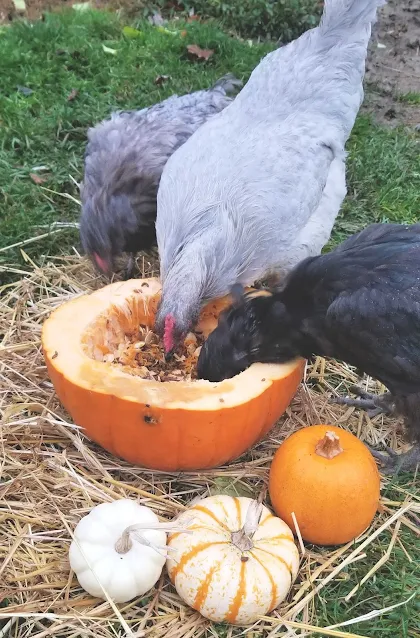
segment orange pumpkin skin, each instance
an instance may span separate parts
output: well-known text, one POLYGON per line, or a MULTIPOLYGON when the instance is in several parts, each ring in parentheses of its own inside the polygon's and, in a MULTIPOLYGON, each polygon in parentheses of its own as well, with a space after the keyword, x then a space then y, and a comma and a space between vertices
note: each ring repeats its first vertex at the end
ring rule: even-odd
POLYGON ((380 493, 380 479, 376 464, 368 448, 354 435, 338 427, 327 425, 315 425, 300 430, 291 435, 280 447, 275 454, 270 471, 269 490, 272 505, 277 514, 281 518, 295 531, 293 520, 291 515, 294 511, 303 540, 320 545, 336 545, 345 543, 357 537, 370 525, 378 508, 380 493), (317 454, 316 449, 317 445, 325 436, 327 432, 332 432, 339 437, 339 444, 343 451, 333 458, 325 458, 317 454))
MULTIPOLYGON (((146 380, 130 375, 120 367, 92 358, 85 353, 87 334, 95 336, 106 331, 111 311, 124 330, 139 324, 152 326, 160 295, 160 283, 154 279, 119 282, 73 300, 57 308, 43 325, 42 345, 48 372, 60 400, 77 424, 83 428, 86 435, 112 453, 134 464, 165 471, 193 470, 216 467, 238 457, 265 435, 286 409, 300 384, 305 362, 299 359, 287 365, 255 364, 240 375, 220 383, 211 383, 203 380, 191 382, 161 382, 146 380)), ((202 311, 198 328, 207 336, 216 327, 218 314, 231 302, 227 297, 208 304, 202 311)))

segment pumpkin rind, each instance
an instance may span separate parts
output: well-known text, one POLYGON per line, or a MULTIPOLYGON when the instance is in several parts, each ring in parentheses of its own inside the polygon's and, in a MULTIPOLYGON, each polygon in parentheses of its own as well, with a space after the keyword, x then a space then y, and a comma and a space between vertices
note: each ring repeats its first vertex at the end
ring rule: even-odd
POLYGON ((309 542, 322 545, 339 545, 354 539, 370 525, 378 508, 380 493, 380 479, 376 464, 369 450, 359 439, 349 432, 338 427, 327 425, 316 425, 299 430, 284 441, 275 454, 270 471, 269 490, 271 501, 275 511, 294 531, 294 523, 291 515, 294 511, 302 538, 309 542), (343 451, 332 458, 325 458, 316 453, 317 446, 328 432, 333 432, 339 439, 339 445, 343 451))
MULTIPOLYGON (((86 333, 95 322, 103 323, 111 310, 130 325, 143 323, 152 326, 161 291, 159 280, 147 279, 112 284, 90 294, 79 297, 57 308, 43 325, 42 344, 48 372, 61 402, 87 436, 112 453, 132 463, 160 470, 173 471, 212 468, 232 460, 240 455, 266 434, 288 406, 302 378, 304 361, 298 360, 286 365, 256 364, 238 376, 216 384, 205 381, 163 383, 132 376, 117 366, 93 359, 86 354, 83 343, 86 333)), ((210 303, 203 309, 198 327, 207 335, 215 328, 218 314, 230 302, 228 297, 210 303)))
POLYGON ((189 605, 214 622, 224 622, 240 625, 248 625, 278 606, 286 596, 298 572, 299 557, 292 533, 288 526, 264 507, 258 528, 253 538, 254 547, 248 551, 241 552, 231 541, 232 534, 243 526, 251 499, 221 495, 206 498, 192 506, 177 519, 180 523, 194 518, 190 526, 191 534, 176 533, 169 536, 168 545, 173 550, 169 555, 167 566, 170 577, 182 599, 189 605))

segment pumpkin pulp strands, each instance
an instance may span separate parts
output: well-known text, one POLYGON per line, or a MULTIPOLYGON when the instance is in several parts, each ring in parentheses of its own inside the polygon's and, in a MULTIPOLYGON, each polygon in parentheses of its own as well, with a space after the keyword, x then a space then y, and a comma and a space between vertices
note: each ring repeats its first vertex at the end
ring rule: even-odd
MULTIPOLYGON (((182 343, 169 362, 165 358, 164 349, 159 337, 148 326, 140 325, 138 329, 129 331, 122 336, 122 340, 114 351, 107 345, 105 353, 97 348, 90 348, 89 354, 94 358, 122 367, 128 373, 145 379, 161 381, 181 381, 190 380, 195 377, 198 358, 203 340, 203 336, 192 333, 188 333, 182 343)), ((109 322, 111 329, 113 323, 111 315, 109 322)))

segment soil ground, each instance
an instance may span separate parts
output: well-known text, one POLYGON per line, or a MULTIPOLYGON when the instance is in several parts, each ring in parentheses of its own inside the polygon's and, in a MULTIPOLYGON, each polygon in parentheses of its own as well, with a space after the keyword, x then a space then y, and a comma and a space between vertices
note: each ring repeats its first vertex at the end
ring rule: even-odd
MULTIPOLYGON (((82 3, 88 0, 25 0, 26 10, 24 13, 19 13, 15 8, 13 0, 0 0, 0 23, 7 23, 21 15, 31 20, 41 17, 43 12, 69 7, 78 2, 82 3)), ((98 8, 123 9, 131 13, 137 11, 141 10, 145 3, 140 0, 90 0, 91 6, 98 8)))
POLYGON ((420 124, 420 4, 418 0, 389 0, 388 4, 380 10, 380 18, 375 28, 374 35, 371 42, 366 75, 366 80, 371 90, 367 92, 365 107, 374 112, 376 119, 389 125, 396 125, 403 124, 414 127, 420 124))

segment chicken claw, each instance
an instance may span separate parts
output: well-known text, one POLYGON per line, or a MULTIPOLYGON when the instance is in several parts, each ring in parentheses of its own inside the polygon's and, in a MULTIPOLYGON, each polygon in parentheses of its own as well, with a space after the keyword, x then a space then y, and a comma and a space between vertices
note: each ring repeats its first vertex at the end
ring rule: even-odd
POLYGON ((379 395, 372 394, 367 392, 358 386, 350 386, 350 391, 361 398, 355 399, 348 397, 336 397, 332 399, 333 403, 356 407, 365 410, 370 419, 380 414, 392 414, 394 410, 392 394, 386 393, 379 395))
POLYGON ((385 447, 386 453, 375 450, 368 446, 373 456, 382 464, 381 471, 384 474, 393 475, 397 475, 400 471, 409 472, 416 470, 417 466, 420 466, 420 444, 417 444, 405 453, 397 453, 387 446, 385 447))

